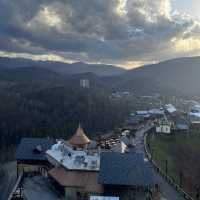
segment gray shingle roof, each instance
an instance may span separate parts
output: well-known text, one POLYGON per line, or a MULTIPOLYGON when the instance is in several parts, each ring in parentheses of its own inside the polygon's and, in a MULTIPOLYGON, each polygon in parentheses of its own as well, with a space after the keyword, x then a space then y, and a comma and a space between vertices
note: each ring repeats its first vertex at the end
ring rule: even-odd
POLYGON ((46 160, 45 154, 46 150, 50 148, 53 143, 51 140, 44 138, 22 138, 20 143, 17 148, 16 153, 16 159, 19 160, 37 160, 41 161, 46 160), (40 145, 42 150, 42 152, 34 152, 35 148, 39 145, 40 145))
POLYGON ((153 183, 153 175, 151 167, 149 163, 148 162, 144 162, 144 159, 142 154, 134 153, 130 153, 124 154, 112 152, 101 153, 101 160, 99 177, 98 179, 99 183, 106 185, 112 185, 133 186, 143 186, 152 185, 153 183))

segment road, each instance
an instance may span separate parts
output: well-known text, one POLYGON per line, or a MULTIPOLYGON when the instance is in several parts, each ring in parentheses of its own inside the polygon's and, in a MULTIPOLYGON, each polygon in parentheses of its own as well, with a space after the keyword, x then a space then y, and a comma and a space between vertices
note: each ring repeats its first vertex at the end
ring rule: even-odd
MULTIPOLYGON (((184 200, 184 198, 170 185, 155 171, 153 165, 152 167, 152 171, 154 178, 155 183, 158 183, 160 187, 161 194, 163 198, 163 199, 170 200, 184 200)), ((151 126, 147 125, 145 125, 145 126, 136 132, 135 137, 135 141, 134 139, 135 145, 135 152, 138 153, 142 153, 144 156, 144 160, 146 157, 144 147, 144 135, 148 130, 152 128, 151 126)))

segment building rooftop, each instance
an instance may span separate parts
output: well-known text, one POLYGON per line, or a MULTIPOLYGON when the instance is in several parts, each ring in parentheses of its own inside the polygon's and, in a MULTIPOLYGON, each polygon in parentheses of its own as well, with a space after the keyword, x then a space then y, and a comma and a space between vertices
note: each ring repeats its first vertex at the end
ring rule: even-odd
POLYGON ((198 118, 200 118, 200 112, 190 112, 189 114, 190 116, 194 116, 198 118))
POLYGON ((90 200, 119 200, 120 198, 119 197, 109 196, 90 196, 90 200))
POLYGON ((66 198, 61 195, 60 192, 59 192, 53 188, 51 183, 45 177, 41 176, 35 176, 31 177, 26 177, 24 178, 22 183, 24 188, 23 193, 24 199, 31 200, 35 200, 39 199, 44 200, 66 200, 66 198))
POLYGON ((16 159, 19 160, 37 160, 41 161, 46 160, 46 155, 45 157, 46 150, 50 148, 53 144, 53 141, 46 138, 22 138, 20 143, 17 148, 16 153, 16 159))
POLYGON ((168 126, 171 126, 172 124, 167 118, 163 118, 159 120, 157 124, 157 125, 162 126, 166 126, 164 125, 168 126))
POLYGON ((60 141, 58 141, 58 143, 53 145, 50 149, 46 151, 47 157, 51 159, 49 159, 50 163, 52 159, 67 169, 74 170, 80 170, 97 171, 99 170, 100 162, 100 157, 98 153, 93 153, 88 150, 73 150, 71 147, 60 141))
POLYGON ((99 183, 106 185, 111 185, 132 186, 145 186, 153 184, 153 176, 152 171, 150 168, 150 164, 147 162, 145 162, 142 154, 134 153, 126 153, 124 154, 111 152, 107 152, 105 153, 101 153, 101 161, 99 177, 99 183))
POLYGON ((86 188, 86 191, 96 192, 98 193, 103 191, 102 185, 98 184, 98 172, 94 172, 76 171, 66 170, 62 167, 58 167, 60 168, 54 168, 49 171, 49 175, 61 185, 61 186, 66 187, 86 188))
POLYGON ((166 103, 165 108, 167 111, 167 112, 172 113, 176 112, 177 111, 175 107, 171 104, 167 104, 166 103))
POLYGON ((69 144, 70 144, 75 147, 83 147, 88 144, 90 143, 90 139, 87 137, 82 128, 79 123, 79 127, 77 129, 75 134, 68 140, 69 144))
POLYGON ((192 107, 189 112, 188 115, 191 123, 196 124, 194 123, 199 124, 200 122, 200 106, 198 105, 196 105, 192 107))
POLYGON ((111 151, 122 153, 125 153, 128 149, 127 145, 123 142, 120 142, 118 143, 111 148, 111 151))
POLYGON ((164 111, 159 109, 153 108, 155 109, 151 109, 149 110, 149 114, 156 115, 164 115, 164 111))
POLYGON ((144 110, 142 111, 136 111, 136 114, 139 115, 148 115, 149 113, 149 112, 144 110))

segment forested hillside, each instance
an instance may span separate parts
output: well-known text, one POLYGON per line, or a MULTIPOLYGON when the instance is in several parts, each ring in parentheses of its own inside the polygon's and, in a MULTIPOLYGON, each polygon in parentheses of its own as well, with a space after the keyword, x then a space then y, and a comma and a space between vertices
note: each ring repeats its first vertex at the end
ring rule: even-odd
POLYGON ((185 95, 200 95, 199 84, 200 86, 200 81, 199 77, 200 71, 200 57, 192 57, 190 58, 179 58, 162 62, 155 64, 143 66, 136 69, 132 69, 125 73, 120 76, 120 81, 114 85, 116 88, 129 89, 138 93, 147 94, 158 93, 162 94, 185 95))
MULTIPOLYGON (((52 71, 54 63, 39 62, 37 66, 28 65, 37 63, 27 60, 0 59, 0 147, 1 152, 7 152, 11 146, 15 147, 22 137, 50 137, 57 138, 61 137, 66 139, 73 133, 80 122, 90 136, 93 137, 100 133, 110 130, 121 124, 124 120, 130 110, 124 99, 113 100, 110 96, 113 91, 133 91, 135 95, 152 95, 156 93, 163 95, 173 94, 186 95, 199 94, 199 71, 200 58, 185 58, 168 61, 154 65, 146 66, 128 72, 119 76, 107 76, 103 77, 91 72, 92 65, 84 65, 80 63, 72 65, 75 74, 61 73, 61 66, 52 71), (90 81, 90 89, 84 89, 80 87, 80 79, 86 79, 90 81), (48 64, 48 68, 44 67, 44 64, 48 64), (81 67, 85 70, 79 71, 81 67), (80 73, 86 70, 86 73, 80 73)), ((100 65, 95 65, 93 70, 101 70, 100 65)), ((62 67, 67 66, 62 63, 62 67)))
POLYGON ((61 138, 68 139, 74 132, 80 122, 90 137, 94 137, 99 134, 112 129, 122 123, 128 113, 128 109, 125 103, 111 100, 106 92, 101 89, 91 89, 89 90, 78 87, 59 86, 55 87, 43 88, 35 83, 17 84, 11 83, 1 84, 0 101, 0 136, 1 152, 8 152, 8 150, 13 144, 13 147, 19 142, 21 137, 40 137, 61 138))

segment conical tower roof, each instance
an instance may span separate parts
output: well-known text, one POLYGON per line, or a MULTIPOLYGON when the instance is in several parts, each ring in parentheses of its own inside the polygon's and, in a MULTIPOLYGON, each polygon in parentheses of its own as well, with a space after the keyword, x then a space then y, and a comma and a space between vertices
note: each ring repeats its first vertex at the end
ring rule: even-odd
POLYGON ((90 139, 87 137, 82 128, 80 124, 79 125, 79 126, 76 131, 76 133, 68 140, 69 144, 73 145, 71 146, 80 147, 84 147, 88 144, 90 143, 90 139))

